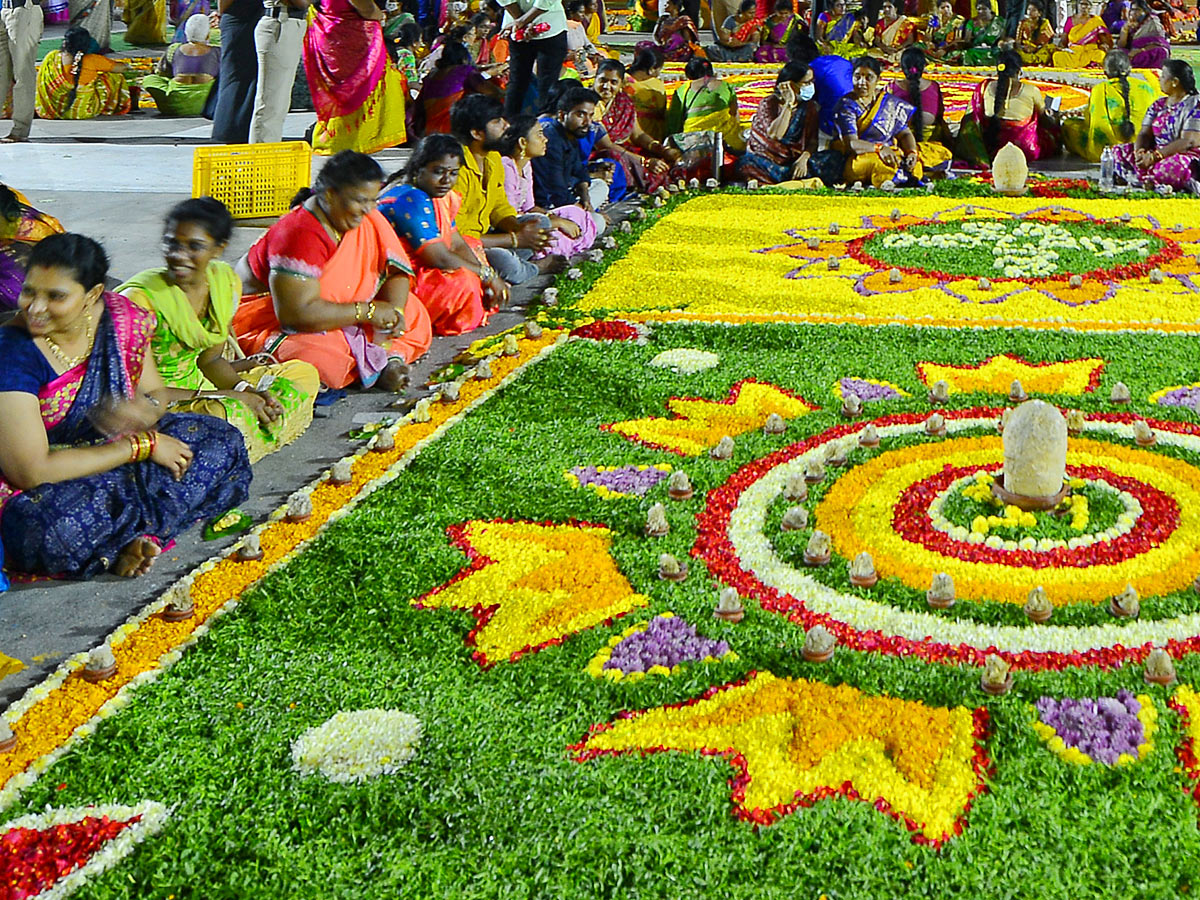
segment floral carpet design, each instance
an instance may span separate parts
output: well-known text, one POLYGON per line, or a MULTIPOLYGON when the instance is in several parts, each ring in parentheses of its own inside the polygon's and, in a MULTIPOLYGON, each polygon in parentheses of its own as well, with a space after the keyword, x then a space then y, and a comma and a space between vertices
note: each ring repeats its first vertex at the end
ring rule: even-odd
POLYGON ((1159 197, 997 198, 976 184, 960 195, 683 193, 638 219, 601 261, 585 261, 532 311, 541 326, 481 341, 436 390, 307 487, 314 513, 297 521, 284 505, 247 537, 176 584, 107 638, 117 670, 96 670, 81 653, 3 714, 13 738, 0 741, 0 897, 539 897, 693 896, 871 898, 889 896, 1182 897, 1200 884, 1200 441, 1194 200, 1159 197), (1024 510, 998 499, 1014 407, 1029 398, 1057 407, 1068 423, 1064 492, 1044 509, 1024 510))
POLYGON ((606 274, 580 305, 585 310, 620 310, 643 316, 670 311, 689 318, 743 321, 782 316, 838 321, 856 320, 1024 323, 1064 323, 1083 328, 1196 326, 1196 299, 1200 294, 1200 230, 1186 217, 1187 202, 1149 200, 1134 207, 1117 200, 1045 200, 1018 198, 955 201, 940 197, 886 197, 757 195, 747 197, 728 209, 729 200, 709 196, 689 203, 665 219, 606 274), (686 236, 707 248, 703 260, 667 250, 681 245, 686 236), (726 277, 738 271, 739 291, 729 292, 726 277), (669 296, 681 296, 678 306, 663 305, 669 296), (669 291, 686 280, 687 291, 669 291))

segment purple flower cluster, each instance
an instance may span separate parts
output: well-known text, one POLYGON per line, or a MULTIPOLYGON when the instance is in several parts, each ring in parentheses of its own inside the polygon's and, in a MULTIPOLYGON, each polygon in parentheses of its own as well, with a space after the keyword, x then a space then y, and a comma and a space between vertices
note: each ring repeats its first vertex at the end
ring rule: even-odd
POLYGON ((641 470, 635 465, 628 465, 606 471, 600 471, 594 466, 581 466, 572 468, 570 473, 578 479, 581 488, 594 484, 618 493, 643 496, 658 482, 668 477, 669 473, 653 466, 641 470))
POLYGON ((1067 746, 1076 748, 1098 762, 1114 766, 1122 753, 1137 757, 1138 747, 1144 740, 1144 729, 1141 720, 1136 717, 1142 706, 1134 695, 1126 690, 1120 690, 1115 698, 1109 697, 1054 700, 1048 697, 1041 697, 1035 704, 1042 722, 1052 727, 1067 746))
POLYGON ((1158 398, 1157 404, 1163 406, 1174 406, 1185 407, 1195 410, 1200 410, 1200 387, 1180 387, 1170 391, 1158 398))
POLYGON ((693 625, 678 616, 655 616, 645 630, 629 635, 613 648, 611 658, 605 662, 603 669, 618 669, 625 674, 648 671, 654 664, 670 668, 684 662, 700 661, 710 656, 718 658, 729 652, 728 642, 701 637, 693 625))
POLYGON ((852 377, 843 377, 840 381, 840 387, 843 398, 852 394, 857 396, 864 402, 892 399, 901 396, 897 391, 886 385, 876 384, 866 380, 852 377))

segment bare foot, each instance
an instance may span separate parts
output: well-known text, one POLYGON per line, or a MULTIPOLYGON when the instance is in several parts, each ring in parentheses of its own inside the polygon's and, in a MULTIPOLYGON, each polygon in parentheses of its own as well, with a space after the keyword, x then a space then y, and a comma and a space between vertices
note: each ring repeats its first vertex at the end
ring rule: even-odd
POLYGON ((566 257, 556 254, 547 256, 535 261, 539 274, 556 274, 560 273, 566 269, 568 265, 568 261, 566 257))
POLYGON ((157 556, 161 554, 161 549, 147 537, 139 537, 127 545, 122 551, 113 567, 112 572, 121 577, 133 578, 147 573, 157 556))
POLYGON ((400 359, 394 358, 389 361, 374 385, 382 391, 393 393, 399 393, 407 387, 409 380, 409 367, 400 359))

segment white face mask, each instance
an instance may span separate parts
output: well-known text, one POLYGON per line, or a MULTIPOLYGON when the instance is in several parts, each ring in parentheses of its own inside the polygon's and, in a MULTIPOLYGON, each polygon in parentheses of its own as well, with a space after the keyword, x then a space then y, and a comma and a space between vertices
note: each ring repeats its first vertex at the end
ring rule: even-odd
POLYGON ((806 101, 811 100, 815 94, 815 87, 812 83, 803 85, 799 88, 798 95, 799 99, 806 101))

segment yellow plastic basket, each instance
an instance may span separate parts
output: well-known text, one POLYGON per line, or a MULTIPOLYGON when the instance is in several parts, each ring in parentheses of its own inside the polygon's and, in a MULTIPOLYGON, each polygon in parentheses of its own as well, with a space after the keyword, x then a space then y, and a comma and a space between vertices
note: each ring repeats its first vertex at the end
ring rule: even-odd
POLYGON ((211 196, 223 202, 229 209, 235 219, 277 216, 287 212, 289 202, 298 190, 310 183, 312 148, 307 142, 240 144, 195 148, 193 164, 193 197, 211 196))

